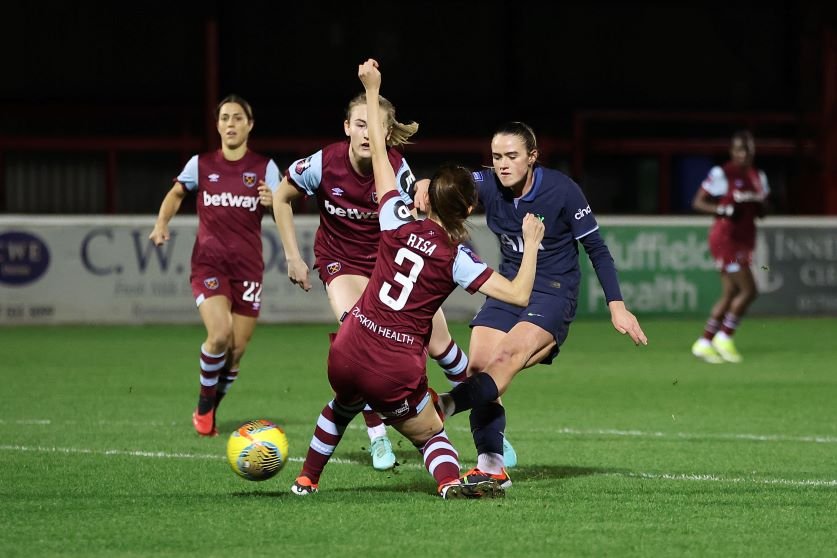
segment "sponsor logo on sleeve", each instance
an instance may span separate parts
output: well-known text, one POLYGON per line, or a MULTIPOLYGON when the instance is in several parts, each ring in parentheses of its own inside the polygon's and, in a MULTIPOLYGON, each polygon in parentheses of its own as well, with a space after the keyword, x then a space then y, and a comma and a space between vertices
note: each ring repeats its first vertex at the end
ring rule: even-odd
POLYGON ((575 220, 580 220, 591 213, 591 209, 589 205, 587 207, 578 209, 578 210, 574 215, 575 220))
POLYGON ((394 208, 394 215, 399 219, 406 222, 413 221, 413 217, 408 207, 403 201, 400 200, 395 203, 394 208))
POLYGON ((408 195, 411 199, 415 197, 415 189, 416 179, 412 172, 404 172, 400 177, 400 189, 408 195))

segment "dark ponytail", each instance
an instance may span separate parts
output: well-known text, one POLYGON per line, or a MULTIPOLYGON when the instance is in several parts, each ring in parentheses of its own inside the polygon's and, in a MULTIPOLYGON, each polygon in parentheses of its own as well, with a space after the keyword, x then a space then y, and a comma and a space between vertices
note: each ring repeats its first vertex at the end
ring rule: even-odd
POLYGON ((432 211, 441 223, 453 244, 457 244, 465 240, 469 237, 465 224, 471 210, 476 204, 478 199, 476 186, 471 172, 462 166, 454 165, 443 165, 436 172, 432 178, 428 190, 429 199, 432 211))

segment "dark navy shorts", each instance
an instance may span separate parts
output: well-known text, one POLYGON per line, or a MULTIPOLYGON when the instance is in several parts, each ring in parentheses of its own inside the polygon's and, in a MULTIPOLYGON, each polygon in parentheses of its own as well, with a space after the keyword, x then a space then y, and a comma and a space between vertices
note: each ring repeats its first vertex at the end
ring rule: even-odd
POLYGON ((483 326, 507 332, 516 324, 523 321, 532 323, 552 334, 557 344, 550 353, 539 364, 550 364, 558 354, 561 346, 568 336, 569 328, 576 314, 577 300, 532 291, 529 307, 523 308, 502 302, 489 297, 470 323, 470 327, 483 326))

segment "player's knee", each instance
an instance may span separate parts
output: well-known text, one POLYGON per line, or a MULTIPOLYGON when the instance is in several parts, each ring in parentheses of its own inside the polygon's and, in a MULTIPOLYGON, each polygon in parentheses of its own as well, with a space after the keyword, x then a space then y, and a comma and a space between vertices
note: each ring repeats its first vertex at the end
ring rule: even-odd
POLYGON ((489 367, 500 366, 504 367, 517 364, 520 360, 521 351, 518 347, 510 346, 504 346, 497 349, 492 357, 489 367))

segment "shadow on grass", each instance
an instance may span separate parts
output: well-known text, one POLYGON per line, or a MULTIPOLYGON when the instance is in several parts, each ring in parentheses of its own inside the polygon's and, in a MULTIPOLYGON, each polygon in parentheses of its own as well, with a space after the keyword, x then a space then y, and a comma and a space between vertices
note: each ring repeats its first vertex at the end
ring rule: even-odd
POLYGON ((627 470, 611 468, 588 467, 553 465, 518 467, 509 470, 509 474, 513 482, 536 482, 544 480, 550 480, 563 479, 628 472, 627 470))

